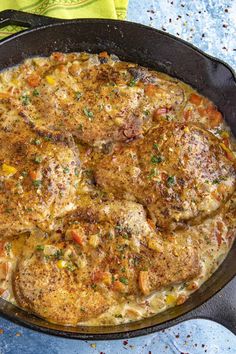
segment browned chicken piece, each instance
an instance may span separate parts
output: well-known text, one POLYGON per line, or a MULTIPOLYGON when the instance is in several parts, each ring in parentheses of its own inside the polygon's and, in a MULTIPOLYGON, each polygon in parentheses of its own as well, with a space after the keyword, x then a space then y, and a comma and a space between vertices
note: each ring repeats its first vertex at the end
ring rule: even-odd
POLYGON ((171 110, 173 114, 180 110, 185 99, 183 87, 175 81, 171 82, 161 77, 155 72, 129 63, 114 61, 109 57, 92 56, 93 64, 84 53, 82 59, 78 56, 69 61, 65 58, 57 63, 53 60, 50 67, 45 71, 40 67, 32 74, 38 78, 38 82, 31 82, 26 74, 26 83, 36 84, 29 91, 27 104, 19 96, 18 105, 18 113, 38 132, 46 136, 53 137, 59 140, 63 140, 66 132, 72 133, 78 140, 89 145, 101 147, 105 144, 120 141, 126 141, 142 135, 150 128, 154 111, 161 109, 171 110), (101 59, 107 59, 101 63, 101 59))
POLYGON ((29 230, 40 224, 51 225, 55 217, 61 216, 71 210, 75 209, 75 205, 77 186, 80 180, 79 173, 80 169, 77 151, 74 146, 70 147, 63 143, 56 143, 52 140, 46 139, 31 131, 23 121, 13 114, 8 111, 7 106, 1 111, 0 129, 1 127, 0 140, 0 218, 1 216, 0 229, 1 237, 12 235, 18 232, 29 230))
POLYGON ((179 283, 193 278, 199 274, 200 267, 196 248, 192 247, 189 238, 174 237, 170 240, 155 232, 146 220, 146 216, 143 207, 135 203, 122 201, 121 202, 90 204, 81 208, 61 221, 65 224, 49 239, 38 235, 27 239, 14 276, 13 287, 17 303, 22 307, 36 314, 53 322, 70 324, 74 324, 97 316, 113 305, 121 302, 131 296, 148 295, 164 286, 179 283))
POLYGON ((158 226, 165 229, 173 229, 188 221, 198 222, 203 218, 212 214, 228 199, 235 189, 235 163, 232 153, 212 134, 197 125, 170 123, 161 123, 150 131, 144 138, 122 146, 111 155, 104 157, 96 166, 96 183, 107 192, 113 193, 115 197, 122 199, 136 200, 145 206, 158 226))

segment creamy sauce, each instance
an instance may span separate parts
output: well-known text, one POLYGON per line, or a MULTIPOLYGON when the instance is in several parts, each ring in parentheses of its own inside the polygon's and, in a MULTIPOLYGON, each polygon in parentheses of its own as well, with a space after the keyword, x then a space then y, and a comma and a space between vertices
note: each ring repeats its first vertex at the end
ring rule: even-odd
MULTIPOLYGON (((234 211, 230 220, 225 221, 225 216, 221 208, 216 215, 206 219, 196 226, 187 226, 184 231, 178 231, 181 237, 189 237, 189 242, 193 247, 197 247, 200 258, 201 272, 196 278, 186 282, 165 287, 147 296, 136 297, 132 295, 123 298, 120 303, 113 306, 95 318, 79 322, 84 325, 105 325, 125 323, 151 316, 164 311, 171 307, 181 304, 212 275, 226 257, 234 240, 236 225, 236 216, 234 211)), ((5 101, 10 97, 23 97, 26 109, 31 96, 36 96, 40 95, 37 88, 38 73, 35 77, 33 73, 42 67, 42 76, 47 68, 48 72, 57 59, 61 66, 46 76, 49 88, 59 85, 59 78, 64 84, 64 88, 59 86, 55 94, 64 104, 71 99, 65 86, 72 87, 77 96, 83 96, 81 81, 72 79, 74 74, 79 75, 84 70, 91 70, 100 65, 99 56, 83 53, 81 54, 71 54, 72 59, 66 60, 66 55, 57 58, 50 61, 48 58, 37 58, 29 59, 19 66, 5 70, 0 75, 0 117, 5 116, 5 101), (72 73, 72 77, 64 75, 63 65, 72 73), (25 78, 28 78, 28 87, 25 83, 25 78)), ((184 103, 180 103, 174 111, 170 109, 168 99, 162 98, 167 101, 166 107, 155 107, 153 96, 150 94, 149 99, 144 100, 140 108, 140 114, 144 116, 156 115, 161 119, 168 121, 197 120, 218 138, 227 154, 234 154, 229 158, 235 158, 236 152, 236 146, 228 126, 220 117, 211 102, 199 95, 189 86, 161 73, 157 73, 159 80, 164 80, 171 83, 177 83, 184 93, 184 103)), ((78 205, 85 198, 101 193, 91 181, 92 177, 89 172, 94 168, 105 148, 109 149, 105 135, 100 139, 94 142, 91 136, 80 135, 77 139, 77 145, 83 167, 81 173, 82 182, 78 187, 78 205), (84 141, 88 138, 88 144, 84 141)), ((25 240, 30 236, 27 232, 5 239, 4 237, 0 238, 0 296, 8 301, 16 304, 12 288, 12 275, 25 244, 25 240)), ((102 97, 96 97, 96 108, 83 107, 87 121, 92 120, 94 115, 101 110, 115 117, 118 127, 123 118, 119 116, 123 103, 112 96, 117 91, 111 92, 110 88, 102 97), (106 101, 104 97, 111 97, 106 101)), ((114 85, 114 90, 119 90, 121 96, 129 95, 131 101, 130 110, 138 108, 140 97, 148 90, 132 81, 128 82, 124 81, 114 85)), ((114 56, 109 59, 104 53, 102 57, 107 58, 108 62, 112 66, 117 64, 118 58, 114 56)), ((144 128, 144 133, 150 129, 152 123, 146 122, 144 128)), ((74 204, 68 204, 67 210, 74 210, 74 204)), ((231 204, 236 203, 235 196, 231 198, 231 204)), ((13 117, 17 114, 12 107, 11 113, 13 117)), ((127 68, 123 67, 124 77, 127 73, 127 68)), ((135 64, 128 64, 132 68, 135 64)), ((174 90, 173 94, 179 96, 174 90)), ((149 91, 153 88, 149 85, 149 91)), ((49 228, 53 229, 53 223, 49 228)), ((137 169, 135 173, 140 174, 137 169)), ((103 90, 107 89, 104 85, 103 90)))

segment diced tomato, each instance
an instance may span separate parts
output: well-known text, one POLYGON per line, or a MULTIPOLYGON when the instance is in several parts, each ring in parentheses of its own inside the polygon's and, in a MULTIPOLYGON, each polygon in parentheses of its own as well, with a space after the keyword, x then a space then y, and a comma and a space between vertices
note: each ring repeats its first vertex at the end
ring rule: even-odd
POLYGON ((192 93, 189 98, 189 102, 198 106, 202 103, 202 97, 194 93, 192 93))
POLYGON ((37 173, 34 171, 30 171, 29 174, 32 180, 36 180, 37 178, 37 173))
POLYGON ((153 229, 155 229, 155 224, 153 220, 149 219, 147 219, 149 226, 153 229))
POLYGON ((222 115, 221 113, 216 110, 214 110, 211 115, 210 118, 211 118, 210 121, 210 126, 213 128, 217 127, 218 125, 222 123, 223 120, 222 115))
POLYGON ((149 84, 145 86, 145 93, 146 95, 151 97, 152 95, 153 97, 156 91, 156 86, 152 84, 149 84))
POLYGON ((108 58, 109 56, 107 52, 105 51, 102 52, 98 54, 100 55, 97 55, 101 58, 108 58))
POLYGON ((39 85, 40 81, 41 80, 39 75, 34 73, 29 76, 28 77, 26 80, 29 85, 29 86, 33 87, 37 87, 39 85))
POLYGON ((126 291, 126 287, 123 283, 118 280, 117 280, 113 283, 113 287, 114 291, 120 292, 122 293, 126 291))
POLYGON ((81 234, 80 236, 76 230, 71 230, 71 233, 70 231, 73 241, 74 241, 78 244, 82 246, 83 244, 83 240, 81 236, 81 234))
POLYGON ((59 52, 54 52, 53 54, 52 52, 51 58, 56 61, 61 62, 65 62, 65 55, 63 53, 59 52))

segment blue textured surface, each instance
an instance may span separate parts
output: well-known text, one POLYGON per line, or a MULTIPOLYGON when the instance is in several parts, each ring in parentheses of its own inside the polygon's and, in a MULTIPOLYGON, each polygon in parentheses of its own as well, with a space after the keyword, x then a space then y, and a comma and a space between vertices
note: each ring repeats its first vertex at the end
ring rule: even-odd
MULTIPOLYGON (((192 320, 162 332, 147 336, 126 341, 92 342, 78 341, 52 337, 29 330, 2 319, 0 319, 0 327, 3 331, 0 335, 0 354, 16 354, 20 353, 31 354, 118 354, 128 353, 141 354, 236 354, 236 337, 225 328, 215 323, 205 320, 192 320)), ((165 30, 190 42, 207 52, 227 62, 236 69, 236 0, 197 0, 193 1, 185 0, 130 0, 128 15, 128 19, 137 22, 152 26, 159 29, 165 30)))

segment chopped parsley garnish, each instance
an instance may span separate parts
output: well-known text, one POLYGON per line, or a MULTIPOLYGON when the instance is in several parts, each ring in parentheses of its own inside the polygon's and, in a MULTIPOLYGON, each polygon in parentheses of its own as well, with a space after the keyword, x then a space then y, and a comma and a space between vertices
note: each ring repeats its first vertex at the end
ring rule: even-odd
POLYGON ((63 251, 59 249, 60 250, 58 250, 52 255, 57 259, 61 259, 62 255, 63 255, 63 251))
POLYGON ((78 168, 75 168, 74 171, 75 176, 78 177, 79 176, 79 172, 78 168))
POLYGON ((12 244, 9 242, 5 245, 5 249, 7 253, 7 255, 9 255, 12 248, 12 244))
POLYGON ((132 87, 136 85, 136 81, 133 77, 128 84, 129 87, 132 87))
POLYGON ((26 171, 22 171, 21 174, 24 178, 25 177, 28 175, 28 172, 26 171))
POLYGON ((27 94, 21 96, 21 100, 23 105, 26 106, 30 103, 30 99, 29 95, 25 95, 27 94))
POLYGON ((33 144, 38 145, 42 144, 41 143, 41 140, 36 138, 36 139, 33 140, 33 144))
POLYGON ((123 318, 122 314, 115 314, 114 317, 117 318, 123 318))
POLYGON ((64 173, 68 174, 70 171, 69 167, 66 167, 63 169, 64 173))
POLYGON ((66 268, 70 271, 72 272, 75 271, 76 267, 77 268, 72 262, 68 262, 66 268))
POLYGON ((84 114, 91 120, 94 116, 93 112, 91 111, 86 107, 83 109, 84 114))
POLYGON ((81 131, 83 131, 83 124, 79 124, 78 126, 78 130, 81 131))
POLYGON ((124 277, 120 277, 119 280, 120 282, 126 285, 128 285, 128 279, 124 277))
POLYGON ((40 95, 39 91, 36 89, 34 89, 32 93, 32 95, 36 97, 40 95))
POLYGON ((156 164, 160 163, 164 161, 164 158, 161 156, 157 156, 153 155, 151 158, 151 163, 156 164))
POLYGON ((78 91, 76 92, 75 93, 75 97, 77 100, 81 100, 80 99, 82 95, 82 93, 78 91))
POLYGON ((220 180, 218 179, 214 179, 212 182, 212 184, 219 184, 220 182, 220 180))
POLYGON ((153 148, 157 150, 159 149, 159 145, 157 143, 153 143, 153 148))
POLYGON ((36 156, 33 161, 38 164, 40 164, 41 163, 43 159, 42 156, 36 156))
POLYGON ((40 187, 42 183, 42 181, 40 180, 33 180, 33 185, 36 187, 40 187))
POLYGON ((158 169, 155 168, 151 169, 149 175, 148 174, 147 178, 150 179, 154 177, 157 176, 157 170, 158 169))
POLYGON ((47 142, 52 140, 52 138, 48 136, 45 136, 44 138, 45 142, 46 140, 47 142))
POLYGON ((36 250, 41 251, 45 250, 44 249, 44 245, 37 245, 36 248, 36 250))
POLYGON ((142 113, 145 113, 143 114, 147 116, 150 115, 150 111, 148 110, 146 110, 142 113))
POLYGON ((91 284, 91 288, 94 289, 96 289, 97 285, 95 284, 91 284))
POLYGON ((175 182, 175 177, 173 176, 169 176, 167 179, 167 185, 170 186, 174 184, 175 182))

